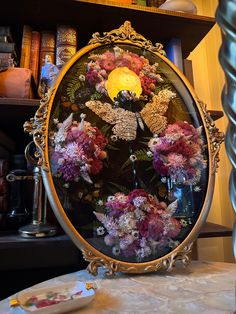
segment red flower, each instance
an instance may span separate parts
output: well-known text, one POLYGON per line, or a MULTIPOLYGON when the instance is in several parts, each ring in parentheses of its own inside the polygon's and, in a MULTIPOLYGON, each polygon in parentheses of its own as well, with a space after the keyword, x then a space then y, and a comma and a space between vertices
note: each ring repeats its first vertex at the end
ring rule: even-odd
POLYGON ((168 230, 167 236, 173 238, 174 238, 180 233, 181 227, 180 222, 176 219, 172 217, 171 216, 168 226, 169 227, 168 230))
POLYGON ((105 59, 101 59, 100 61, 99 59, 99 64, 102 69, 106 69, 105 70, 110 72, 111 71, 115 68, 116 65, 115 64, 113 61, 114 60, 105 59))
POLYGON ((102 162, 101 160, 97 158, 93 158, 92 163, 91 161, 91 166, 90 170, 91 174, 98 174, 101 170, 103 166, 102 162))
POLYGON ((149 95, 152 91, 152 84, 155 84, 156 80, 147 76, 141 76, 140 79, 142 87, 143 94, 149 95))
POLYGON ((148 197, 148 193, 146 192, 142 189, 134 189, 133 191, 128 194, 128 202, 132 203, 133 199, 139 196, 148 197))

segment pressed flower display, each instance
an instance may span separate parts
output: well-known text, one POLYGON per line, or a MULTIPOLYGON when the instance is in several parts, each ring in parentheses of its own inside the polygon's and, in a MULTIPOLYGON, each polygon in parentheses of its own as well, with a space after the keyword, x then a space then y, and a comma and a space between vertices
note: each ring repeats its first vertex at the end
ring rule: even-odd
MULTIPOLYGON (((120 39, 107 43, 104 39, 79 51, 61 72, 48 105, 46 151, 44 158, 48 168, 45 172, 44 179, 48 188, 49 198, 57 216, 66 230, 84 252, 85 257, 94 263, 109 265, 109 259, 117 266, 111 266, 118 270, 138 272, 144 271, 146 263, 159 267, 157 261, 161 261, 167 268, 167 259, 182 253, 188 242, 196 236, 207 212, 211 195, 213 175, 209 136, 205 121, 207 116, 205 109, 200 106, 193 91, 181 73, 177 71, 169 61, 159 53, 144 47, 138 42, 123 40, 123 34, 120 39)), ((145 269, 150 272, 153 267, 145 269)))

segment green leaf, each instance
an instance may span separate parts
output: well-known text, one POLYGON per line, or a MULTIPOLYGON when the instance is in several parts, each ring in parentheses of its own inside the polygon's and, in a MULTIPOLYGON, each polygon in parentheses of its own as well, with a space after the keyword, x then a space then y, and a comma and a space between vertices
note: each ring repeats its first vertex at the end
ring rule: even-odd
MULTIPOLYGON (((133 153, 136 157, 137 158, 136 162, 139 161, 151 161, 152 159, 152 157, 149 157, 147 154, 147 150, 145 149, 142 149, 138 150, 133 153)), ((129 157, 122 166, 121 169, 122 170, 126 167, 130 165, 132 162, 129 157)))
POLYGON ((113 186, 121 192, 122 192, 127 195, 130 191, 124 186, 113 182, 107 182, 108 185, 112 185, 113 186))
POLYGON ((80 78, 75 78, 71 80, 70 83, 68 83, 66 90, 66 91, 68 98, 69 96, 70 102, 74 103, 75 99, 75 92, 81 87, 81 83, 79 79, 80 78))

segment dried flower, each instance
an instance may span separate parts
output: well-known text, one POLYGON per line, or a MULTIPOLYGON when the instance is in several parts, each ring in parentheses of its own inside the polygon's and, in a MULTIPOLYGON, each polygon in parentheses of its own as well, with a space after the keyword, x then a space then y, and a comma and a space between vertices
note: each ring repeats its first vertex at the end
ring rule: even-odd
POLYGON ((100 236, 104 234, 105 232, 105 231, 104 227, 101 226, 97 228, 97 235, 100 236))
POLYGON ((140 189, 135 189, 126 195, 122 193, 117 193, 113 196, 109 196, 108 200, 105 204, 106 214, 98 213, 94 213, 99 221, 100 221, 108 233, 104 238, 105 244, 112 247, 112 251, 114 255, 135 256, 139 260, 155 253, 157 249, 164 245, 168 245, 168 239, 170 240, 178 235, 181 229, 181 225, 177 219, 173 217, 173 215, 177 207, 177 203, 176 201, 168 205, 163 202, 159 202, 157 198, 140 189))
MULTIPOLYGON (((201 172, 206 166, 206 162, 203 157, 202 152, 202 141, 200 137, 200 129, 198 129, 186 122, 178 121, 173 124, 169 124, 159 138, 154 137, 149 141, 148 145, 153 154, 153 166, 156 171, 160 173, 160 175, 165 177, 168 176, 175 182, 182 183, 186 185, 190 184, 194 185, 198 183, 201 176, 201 172)), ((167 94, 166 97, 172 97, 171 94, 167 94)))

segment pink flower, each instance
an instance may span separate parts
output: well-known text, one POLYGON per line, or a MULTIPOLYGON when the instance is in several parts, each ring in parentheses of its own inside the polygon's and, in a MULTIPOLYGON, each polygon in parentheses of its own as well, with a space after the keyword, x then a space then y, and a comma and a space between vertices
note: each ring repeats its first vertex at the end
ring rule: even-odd
POLYGON ((107 59, 101 59, 99 62, 99 64, 101 68, 107 70, 105 71, 111 72, 116 66, 113 60, 107 59))
POLYGON ((89 70, 86 74, 86 80, 87 80, 89 84, 93 86, 101 81, 101 78, 99 76, 97 71, 93 70, 89 70))
POLYGON ((174 153, 169 153, 167 157, 168 161, 168 166, 169 166, 175 169, 178 168, 183 168, 186 162, 186 158, 183 157, 183 155, 174 153))
POLYGON ((159 215, 151 215, 149 216, 148 231, 148 239, 150 239, 155 241, 161 238, 163 230, 164 230, 164 223, 162 219, 161 219, 159 215))
POLYGON ((168 226, 167 236, 173 238, 175 238, 179 234, 181 229, 181 225, 179 221, 176 219, 172 217, 171 217, 169 221, 168 226))
POLYGON ((148 193, 146 192, 142 189, 134 189, 133 191, 128 194, 128 200, 131 204, 133 200, 133 199, 139 196, 146 197, 148 197, 148 193))

